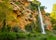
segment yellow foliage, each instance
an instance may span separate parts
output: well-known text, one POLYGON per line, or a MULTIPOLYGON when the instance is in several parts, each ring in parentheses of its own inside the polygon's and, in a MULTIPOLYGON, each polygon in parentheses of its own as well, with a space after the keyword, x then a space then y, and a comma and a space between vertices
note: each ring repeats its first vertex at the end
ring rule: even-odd
POLYGON ((56 4, 54 4, 53 7, 53 9, 50 15, 51 18, 56 19, 56 4))
POLYGON ((53 11, 56 11, 56 4, 54 4, 53 7, 53 11))
POLYGON ((51 18, 56 19, 56 13, 52 12, 50 15, 51 18))

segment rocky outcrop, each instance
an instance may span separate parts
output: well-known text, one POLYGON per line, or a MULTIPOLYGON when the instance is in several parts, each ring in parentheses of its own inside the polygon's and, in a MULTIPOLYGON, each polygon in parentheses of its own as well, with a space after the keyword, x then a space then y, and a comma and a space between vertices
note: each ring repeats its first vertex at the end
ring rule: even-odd
MULTIPOLYGON (((37 20, 36 17, 38 14, 39 13, 37 9, 38 5, 37 4, 36 8, 34 7, 32 11, 32 8, 30 8, 34 6, 29 6, 32 5, 31 2, 30 2, 26 0, 10 0, 10 2, 9 3, 12 8, 13 13, 7 14, 6 15, 7 18, 9 19, 10 16, 12 19, 11 20, 6 20, 6 25, 10 25, 12 27, 17 26, 21 28, 21 30, 25 31, 25 27, 28 23, 29 24, 33 22, 36 23, 37 20), (35 8, 35 9, 34 10, 34 8, 35 8), (11 17, 11 16, 12 16, 13 17, 11 17)), ((45 10, 44 9, 42 10, 41 11, 44 21, 43 21, 46 25, 47 23, 47 29, 49 30, 51 28, 51 24, 50 19, 49 17, 45 15, 45 10)), ((34 5, 35 7, 35 4, 34 5)))
POLYGON ((33 11, 30 9, 29 8, 30 2, 29 2, 26 0, 25 1, 21 0, 15 0, 10 2, 13 7, 13 10, 14 14, 13 14, 16 18, 17 22, 13 21, 7 21, 7 24, 13 26, 11 27, 18 25, 16 26, 20 26, 21 30, 25 31, 25 27, 26 25, 31 23, 32 22, 36 22, 36 17, 38 13, 37 11, 33 10, 33 11), (17 1, 19 4, 16 4, 17 1))

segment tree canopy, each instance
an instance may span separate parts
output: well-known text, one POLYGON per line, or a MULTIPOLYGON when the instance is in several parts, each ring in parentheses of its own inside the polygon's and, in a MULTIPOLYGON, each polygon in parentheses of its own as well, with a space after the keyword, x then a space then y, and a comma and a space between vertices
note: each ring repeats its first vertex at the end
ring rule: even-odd
POLYGON ((53 4, 53 8, 51 13, 50 16, 52 18, 56 20, 56 4, 53 4))

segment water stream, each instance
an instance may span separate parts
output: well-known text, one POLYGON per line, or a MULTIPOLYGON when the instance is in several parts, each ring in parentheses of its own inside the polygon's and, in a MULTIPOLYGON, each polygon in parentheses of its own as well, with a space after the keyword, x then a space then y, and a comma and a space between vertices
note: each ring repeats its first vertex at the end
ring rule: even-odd
POLYGON ((40 7, 38 7, 39 15, 39 17, 41 25, 42 30, 42 34, 46 34, 44 27, 44 25, 42 15, 40 9, 40 7))

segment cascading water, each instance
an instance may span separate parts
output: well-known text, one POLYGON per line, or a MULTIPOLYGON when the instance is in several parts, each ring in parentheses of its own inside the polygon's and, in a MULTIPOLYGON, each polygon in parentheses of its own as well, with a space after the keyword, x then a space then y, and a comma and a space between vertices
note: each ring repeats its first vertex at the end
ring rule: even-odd
MULTIPOLYGON (((42 18, 41 11, 40 11, 40 7, 38 6, 38 11, 39 11, 39 18, 40 18, 41 28, 42 28, 42 34, 46 34, 44 27, 43 18, 42 18)), ((34 0, 28 0, 28 1, 34 1, 34 0)), ((36 1, 36 0, 35 1, 36 1)))
POLYGON ((40 9, 40 7, 38 7, 39 15, 41 26, 42 30, 42 34, 46 34, 44 27, 44 25, 42 15, 40 9))

